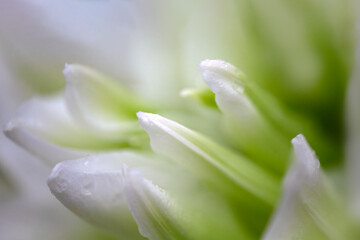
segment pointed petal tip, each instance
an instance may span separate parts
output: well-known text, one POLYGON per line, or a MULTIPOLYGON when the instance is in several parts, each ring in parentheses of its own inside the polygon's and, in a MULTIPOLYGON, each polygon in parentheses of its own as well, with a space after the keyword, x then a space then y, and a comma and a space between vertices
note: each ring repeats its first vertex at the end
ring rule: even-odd
POLYGON ((86 73, 87 68, 81 65, 74 63, 68 64, 70 63, 65 63, 64 69, 63 70, 63 74, 67 83, 73 82, 77 80, 81 80, 81 78, 79 76, 87 74, 86 73))
POLYGON ((226 96, 238 95, 234 91, 240 93, 244 93, 244 74, 234 66, 222 60, 205 60, 200 63, 200 67, 202 74, 202 76, 207 85, 210 87, 211 91, 215 93, 215 95, 225 95, 227 100, 229 98, 226 96))
POLYGON ((216 72, 220 74, 230 74, 237 77, 239 76, 240 72, 236 67, 229 63, 223 60, 212 60, 208 59, 201 62, 200 61, 199 67, 202 72, 210 71, 212 72, 216 72))
POLYGON ((140 111, 136 113, 136 115, 139 121, 140 125, 144 124, 142 123, 149 121, 147 120, 148 116, 147 118, 147 113, 140 111))
POLYGON ((303 134, 299 134, 291 140, 291 143, 294 145, 301 144, 305 142, 307 142, 305 136, 303 134))
POLYGON ((57 164, 56 164, 54 168, 52 170, 47 180, 47 184, 52 194, 55 195, 64 191, 65 187, 63 182, 63 184, 59 184, 57 180, 58 180, 59 173, 61 172, 61 169, 63 169, 63 165, 62 162, 57 164))
POLYGON ((138 111, 136 114, 139 119, 143 117, 146 113, 141 111, 138 111))
POLYGON ((2 129, 4 134, 8 137, 9 137, 8 134, 14 130, 17 126, 16 122, 15 124, 14 121, 10 121, 8 122, 4 125, 2 129))
POLYGON ((300 134, 291 140, 291 144, 292 143, 294 149, 297 154, 298 156, 300 152, 305 152, 312 151, 312 150, 304 135, 302 134, 300 134))
POLYGON ((154 121, 154 120, 159 119, 162 117, 157 114, 149 113, 138 111, 140 112, 136 112, 138 113, 136 114, 139 120, 141 127, 144 124, 148 125, 149 124, 154 121))
MULTIPOLYGON (((51 193, 61 202, 64 204, 64 200, 69 199, 67 198, 75 197, 81 194, 79 190, 80 190, 79 186, 80 186, 81 179, 74 180, 77 176, 81 175, 85 176, 85 170, 82 174, 79 170, 77 165, 69 166, 68 161, 64 161, 56 164, 49 175, 47 179, 47 184, 51 193), (79 191, 77 192, 73 190, 79 191)), ((72 162, 76 162, 76 160, 69 160, 72 162)))
POLYGON ((204 60, 199 63, 199 67, 201 70, 205 70, 211 68, 218 68, 220 66, 228 64, 228 63, 222 60, 216 59, 207 59, 205 60, 204 60))
MULTIPOLYGON (((76 192, 71 190, 75 187, 71 186, 71 182, 74 182, 74 176, 76 176, 80 174, 79 170, 77 165, 72 166, 67 162, 71 161, 74 162, 77 160, 70 160, 68 161, 58 162, 52 170, 47 179, 47 184, 49 188, 51 193, 58 198, 58 200, 62 202, 64 198, 67 198, 69 194, 80 195, 80 193, 81 192, 77 193, 76 192)), ((85 176, 86 171, 82 172, 85 176)))
POLYGON ((298 162, 305 165, 308 169, 308 171, 315 171, 320 168, 320 163, 316 155, 314 150, 311 147, 307 141, 304 135, 300 134, 291 140, 296 156, 298 162))
POLYGON ((213 62, 218 60, 204 59, 206 60, 201 61, 198 66, 199 66, 200 70, 204 71, 204 69, 206 69, 210 67, 211 65, 212 67, 213 62))
POLYGON ((62 72, 66 79, 67 80, 69 75, 71 75, 73 71, 73 64, 65 63, 65 65, 63 71, 64 72, 62 72))
POLYGON ((15 119, 11 120, 4 125, 2 129, 4 135, 8 138, 15 142, 17 141, 14 138, 14 133, 16 136, 16 131, 17 133, 20 128, 21 130, 21 124, 18 119, 15 119))

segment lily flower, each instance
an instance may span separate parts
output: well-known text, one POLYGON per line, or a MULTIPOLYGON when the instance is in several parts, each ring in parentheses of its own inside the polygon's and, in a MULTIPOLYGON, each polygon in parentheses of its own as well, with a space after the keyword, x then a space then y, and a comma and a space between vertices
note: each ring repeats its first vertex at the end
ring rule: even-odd
MULTIPOLYGON (((142 158, 138 147, 115 145, 119 148, 133 148, 132 153, 108 154, 89 156, 94 149, 92 143, 96 142, 102 151, 108 150, 107 140, 97 132, 108 131, 101 126, 108 126, 113 132, 117 131, 111 121, 125 124, 129 121, 125 111, 137 102, 112 99, 111 91, 121 90, 120 86, 110 84, 105 77, 80 66, 73 65, 70 72, 67 65, 64 72, 67 78, 74 77, 79 85, 74 88, 73 81, 69 83, 62 101, 72 95, 72 104, 52 105, 49 100, 31 102, 8 125, 5 129, 6 135, 35 154, 40 148, 46 148, 46 144, 66 152, 69 146, 70 155, 60 154, 59 157, 78 157, 78 148, 86 158, 61 162, 55 166, 49 178, 48 184, 54 195, 68 208, 82 218, 123 238, 138 239, 142 236, 151 239, 217 239, 221 236, 250 238, 258 238, 264 229, 279 198, 281 176, 286 165, 285 158, 280 171, 268 168, 269 164, 280 165, 277 158, 264 154, 262 162, 256 161, 256 156, 238 141, 242 154, 238 150, 223 146, 200 133, 159 115, 141 112, 136 113, 141 126, 150 136, 151 149, 163 157, 150 157, 147 143, 139 146, 144 155, 142 158), (221 209, 221 214, 230 214, 230 209, 237 209, 232 213, 237 220, 226 217, 226 229, 220 224, 213 226, 220 214, 216 211, 206 214, 193 215, 193 211, 205 212, 212 208, 204 202, 203 193, 214 198, 213 194, 217 194, 216 208, 221 209), (34 102, 39 107, 43 101, 44 105, 40 112, 40 119, 33 121, 34 102), (93 90, 93 84, 98 83, 97 90, 112 86, 108 95, 93 90), (67 130, 75 136, 67 142, 61 139, 67 130), (23 136, 30 136, 40 141, 29 144, 23 136), (115 108, 120 104, 126 105, 117 117, 115 108), (47 127, 50 122, 59 124, 61 130, 47 127), (188 180, 178 182, 179 178, 188 180), (188 200, 189 192, 192 199, 188 200)), ((351 220, 342 207, 327 189, 327 184, 323 183, 322 174, 318 172, 319 164, 303 137, 299 135, 293 142, 299 163, 291 169, 285 182, 284 199, 265 238, 276 239, 277 234, 284 238, 299 234, 288 226, 286 233, 279 233, 278 228, 282 229, 281 221, 286 221, 287 215, 292 213, 294 221, 303 215, 296 205, 298 201, 305 201, 308 206, 321 221, 327 220, 322 230, 336 226, 340 232, 328 233, 336 238, 347 236, 349 223, 342 230, 336 220, 340 217, 351 220), (334 220, 327 215, 328 209, 335 209, 335 205, 339 210, 333 212, 334 220), (312 192, 318 192, 319 196, 312 197, 312 192), (325 198, 326 204, 321 205, 325 198)), ((200 65, 205 80, 215 94, 216 103, 226 119, 241 121, 251 120, 256 129, 278 129, 278 124, 262 112, 275 111, 292 126, 302 125, 287 116, 284 108, 268 109, 260 102, 255 102, 246 94, 248 90, 240 79, 241 75, 235 67, 223 61, 215 60, 205 60, 200 65), (260 119, 267 124, 261 125, 260 119)), ((286 138, 287 124, 282 129, 272 130, 280 138, 286 138)), ((305 225, 301 231, 311 235, 316 231, 301 220, 305 225)), ((125 132, 126 138, 137 137, 139 131, 125 132)), ((271 94, 266 96, 271 100, 271 94)), ((117 135, 121 137, 121 130, 117 135)))
POLYGON ((138 83, 134 86, 88 66, 77 64, 66 64, 63 73, 67 83, 63 91, 52 95, 32 98, 19 107, 4 129, 5 136, 53 168, 47 182, 51 192, 63 205, 80 218, 121 239, 149 239, 154 240, 177 239, 357 239, 357 221, 347 207, 345 196, 333 181, 329 168, 342 162, 342 112, 347 81, 350 74, 351 42, 351 25, 343 16, 346 10, 338 10, 338 1, 331 2, 330 7, 318 14, 319 6, 307 0, 286 4, 279 0, 272 1, 273 11, 267 11, 268 3, 263 5, 260 0, 235 2, 228 0, 221 7, 224 17, 241 30, 223 29, 224 36, 233 37, 246 47, 243 55, 229 54, 246 74, 233 65, 223 60, 202 60, 199 66, 204 83, 189 88, 182 79, 192 75, 184 65, 192 64, 198 58, 191 48, 199 35, 193 33, 194 29, 184 23, 183 19, 198 19, 197 10, 205 6, 209 11, 216 3, 196 3, 191 12, 185 11, 185 5, 171 1, 164 5, 170 9, 177 9, 178 18, 171 18, 171 28, 163 22, 169 15, 162 11, 157 15, 152 15, 156 5, 139 1, 135 12, 145 15, 138 21, 151 21, 151 31, 134 31, 136 46, 129 51, 129 59, 134 60, 136 68, 131 74, 138 83), (183 31, 192 37, 179 43, 178 33, 174 29, 183 31), (278 27, 269 26, 273 17, 278 27), (159 33, 166 33, 159 44, 159 33), (289 36, 292 41, 285 41, 284 33, 289 36), (302 11, 310 13, 305 20, 302 11), (310 146, 318 153, 321 163, 310 146), (181 59, 183 53, 190 54, 181 59))

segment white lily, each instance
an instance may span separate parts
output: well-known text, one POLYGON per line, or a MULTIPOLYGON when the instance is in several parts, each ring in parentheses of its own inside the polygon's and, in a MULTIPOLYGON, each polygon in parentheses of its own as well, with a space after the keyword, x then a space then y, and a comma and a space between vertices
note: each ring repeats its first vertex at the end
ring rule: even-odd
MULTIPOLYGON (((290 139, 298 133, 304 133, 317 151, 327 167, 340 161, 341 145, 341 111, 346 79, 349 73, 350 31, 349 23, 345 19, 346 11, 337 11, 339 0, 331 1, 329 9, 320 12, 318 5, 307 0, 286 4, 279 0, 264 4, 259 0, 225 1, 218 5, 216 1, 196 2, 188 12, 185 4, 174 1, 160 1, 146 2, 141 0, 125 4, 135 18, 127 32, 119 35, 126 37, 119 49, 125 49, 120 71, 106 71, 120 79, 121 83, 89 67, 77 64, 67 64, 63 72, 66 79, 65 93, 53 97, 43 97, 31 100, 23 105, 4 129, 7 136, 22 147, 51 164, 59 162, 53 170, 48 181, 49 188, 59 201, 78 216, 124 239, 237 239, 250 239, 307 238, 311 237, 341 239, 354 237, 352 225, 356 223, 348 215, 342 200, 328 188, 328 183, 319 169, 318 161, 302 136, 295 138, 293 143, 298 160, 288 172, 283 191, 283 197, 268 226, 268 221, 279 199, 280 181, 287 169, 291 152, 290 139), (232 65, 222 60, 206 60, 200 63, 200 70, 208 87, 200 86, 182 91, 182 96, 191 98, 180 100, 177 93, 189 84, 182 79, 192 80, 197 75, 189 67, 204 58, 213 56, 234 59, 249 75, 243 74, 232 65), (201 26, 227 26, 210 15, 197 14, 205 9, 207 14, 217 9, 231 27, 205 32, 206 38, 215 42, 204 45, 203 36, 196 30, 201 26), (296 10, 296 6, 301 6, 309 15, 305 20, 303 13, 296 10), (151 154, 148 137, 141 127, 148 133, 152 150, 159 155, 151 154), (270 26, 272 17, 279 24, 270 26), (307 108, 308 101, 319 100, 307 108), (243 50, 240 62, 237 50, 243 50), (327 78, 331 78, 335 84, 327 84, 327 78), (196 24, 185 24, 191 18, 196 24), (327 121, 333 113, 336 117, 331 121, 327 121), (141 126, 137 125, 136 112, 141 126), (191 102, 192 98, 203 104, 191 102), (231 42, 232 48, 223 43, 231 42), (284 41, 289 35, 292 41, 284 41), (298 176, 302 180, 293 183, 298 176), (140 111, 159 113, 164 116, 140 111), (267 11, 271 4, 273 11, 267 11)), ((105 64, 85 59, 85 63, 107 70, 105 64)), ((27 66, 34 66, 27 57, 21 58, 27 66)), ((26 56, 23 51, 14 51, 21 56, 26 56)))
MULTIPOLYGON (((151 239, 173 238, 178 239, 198 239, 202 238, 217 239, 216 234, 252 238, 256 236, 265 225, 272 208, 276 203, 278 192, 278 178, 274 175, 258 166, 239 154, 223 147, 201 135, 161 116, 152 114, 139 112, 140 126, 147 131, 151 139, 151 146, 154 151, 168 158, 173 163, 166 161, 165 169, 155 164, 156 160, 145 159, 135 160, 138 156, 130 157, 126 155, 113 156, 105 155, 99 158, 88 158, 61 163, 55 167, 49 179, 49 187, 56 197, 73 212, 88 221, 126 238, 142 238, 137 232, 135 222, 131 224, 133 216, 142 235, 151 239), (229 206, 237 207, 240 222, 235 223, 234 228, 226 228, 226 233, 218 226, 212 231, 203 231, 204 226, 208 226, 215 222, 219 212, 214 213, 199 217, 192 217, 191 209, 199 206, 196 202, 201 201, 201 197, 190 204, 184 195, 184 188, 194 196, 194 186, 200 184, 199 192, 215 192, 229 201, 229 206), (129 165, 133 164, 143 172, 142 167, 147 166, 151 173, 149 179, 158 179, 158 184, 165 190, 157 191, 158 187, 153 186, 132 170, 129 172, 126 167, 120 167, 125 163, 129 165), (179 204, 181 211, 171 207, 164 191, 168 191, 176 196, 176 205, 179 204), (179 191, 176 183, 168 180, 184 179, 184 176, 193 180, 189 182, 181 182, 179 191), (168 176, 169 170, 175 166, 176 170, 168 176), (182 171, 187 172, 180 178, 182 171), (183 214, 191 216, 184 218, 183 214), (153 201, 155 205, 148 205, 153 201), (255 220, 250 216, 256 216, 255 220), (153 208, 161 210, 150 210, 153 208)), ((245 96, 243 91, 235 91, 236 87, 227 84, 234 80, 236 69, 227 63, 213 60, 212 64, 202 64, 202 70, 205 78, 214 92, 220 108, 226 114, 223 103, 229 100, 229 103, 247 101, 250 105, 250 98, 245 96)), ((86 129, 90 124, 80 125, 84 118, 67 118, 80 129, 86 129)), ((41 132, 36 131, 36 126, 21 123, 21 127, 32 129, 33 133, 43 138, 41 132)), ((94 112, 92 107, 79 107, 76 111, 87 114, 94 112)), ((89 95, 95 106, 101 109, 102 99, 89 95)), ((302 158, 310 158, 306 154, 309 150, 296 148, 299 155, 305 154, 302 158)), ((91 149, 91 139, 83 137, 86 148, 91 149)), ((226 205, 219 200, 216 207, 224 210, 226 205)), ((55 144, 62 144, 54 138, 47 138, 55 144)), ((90 123, 94 119, 100 119, 88 114, 90 123)), ((45 131, 44 136, 51 136, 51 131, 45 131)), ((108 85, 100 83, 99 89, 108 85)), ((97 77, 96 73, 85 77, 97 77)), ((41 123, 40 130, 47 126, 41 123)), ((13 130, 7 129, 10 137, 13 130)), ((292 186, 290 191, 297 191, 292 186)), ((296 233, 289 229, 291 235, 296 233)), ((24 119, 31 119, 27 115, 24 119)), ((85 96, 89 91, 84 91, 85 96)), ((62 109, 67 109, 64 104, 62 109)), ((98 136, 98 141, 103 141, 98 136)), ((210 207, 204 204, 204 208, 210 207)), ((270 158, 270 162, 275 160, 270 158)))

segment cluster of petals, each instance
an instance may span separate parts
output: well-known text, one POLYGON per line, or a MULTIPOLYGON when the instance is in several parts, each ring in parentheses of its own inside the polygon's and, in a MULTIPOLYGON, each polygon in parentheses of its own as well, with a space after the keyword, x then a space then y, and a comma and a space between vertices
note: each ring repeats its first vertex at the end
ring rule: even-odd
MULTIPOLYGON (((166 110, 158 109, 139 96, 135 96, 113 79, 88 67, 74 64, 66 65, 63 73, 66 79, 66 87, 64 92, 56 96, 32 99, 21 106, 3 131, 7 136, 22 147, 54 167, 48 179, 48 186, 55 197, 68 209, 85 220, 124 239, 212 239, 255 239, 261 237, 267 240, 300 238, 305 239, 351 239, 351 224, 345 210, 322 170, 319 161, 303 135, 299 135, 292 139, 293 151, 288 137, 296 132, 311 132, 289 115, 275 99, 252 82, 234 66, 222 60, 204 60, 199 65, 204 80, 208 87, 203 89, 188 89, 181 92, 182 96, 191 98, 201 104, 210 112, 215 112, 233 144, 232 148, 221 141, 221 137, 214 139, 203 132, 189 128, 164 116, 172 116, 166 110)), ((200 118, 201 124, 214 127, 213 122, 200 118)))

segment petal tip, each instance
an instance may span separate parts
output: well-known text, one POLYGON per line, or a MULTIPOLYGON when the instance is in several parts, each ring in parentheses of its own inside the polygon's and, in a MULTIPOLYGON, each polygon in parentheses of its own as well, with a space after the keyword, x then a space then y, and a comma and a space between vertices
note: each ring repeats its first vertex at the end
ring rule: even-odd
POLYGON ((77 64, 72 64, 66 63, 64 68, 63 70, 63 74, 67 83, 73 82, 81 79, 80 75, 81 76, 85 74, 86 74, 86 69, 84 66, 77 64))
POLYGON ((240 75, 239 74, 239 70, 236 67, 229 63, 223 60, 217 60, 219 59, 212 60, 208 59, 203 61, 199 64, 200 69, 202 72, 209 71, 216 72, 222 74, 230 74, 236 76, 240 75))
POLYGON ((71 64, 65 63, 65 64, 63 71, 63 75, 67 78, 65 79, 69 79, 67 77, 73 73, 73 65, 71 64))
POLYGON ((156 114, 143 112, 139 111, 140 112, 136 112, 138 113, 136 114, 139 120, 141 126, 150 124, 152 122, 155 120, 160 118, 160 116, 156 114))
POLYGON ((7 137, 8 135, 8 134, 14 130, 17 126, 16 122, 15 124, 14 121, 10 121, 4 125, 3 128, 3 132, 7 137))
POLYGON ((302 144, 306 142, 306 139, 303 134, 299 134, 291 140, 291 143, 294 145, 302 144))
POLYGON ((52 194, 58 197, 58 193, 59 194, 65 191, 67 187, 67 183, 61 176, 62 171, 64 168, 64 163, 62 162, 55 165, 55 166, 48 177, 47 182, 47 184, 52 194))
POLYGON ((300 134, 291 140, 296 156, 298 162, 305 165, 309 170, 315 170, 320 168, 320 163, 316 156, 315 151, 311 148, 304 135, 300 134))
POLYGON ((19 121, 15 119, 10 121, 4 125, 2 130, 4 135, 11 140, 17 142, 14 139, 14 134, 16 134, 16 133, 19 128, 19 121))
POLYGON ((228 63, 222 60, 214 59, 208 59, 201 61, 199 64, 200 69, 202 70, 206 70, 210 68, 218 68, 220 66, 224 66, 222 65, 228 64, 228 63))
POLYGON ((141 111, 138 111, 136 114, 139 119, 143 117, 146 113, 141 111))

